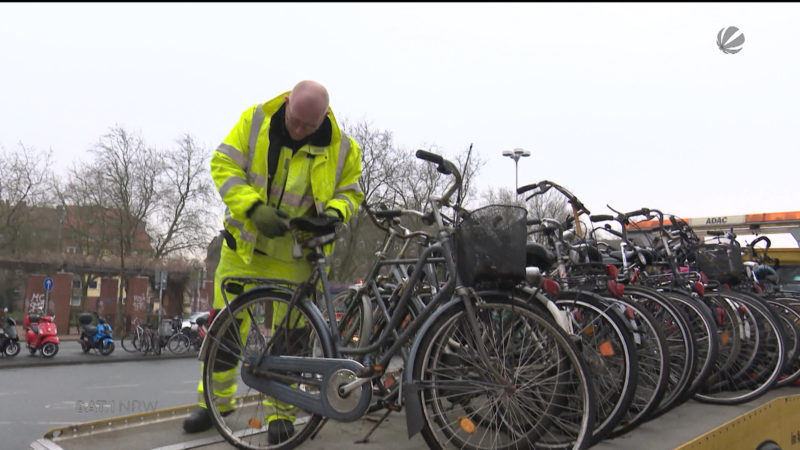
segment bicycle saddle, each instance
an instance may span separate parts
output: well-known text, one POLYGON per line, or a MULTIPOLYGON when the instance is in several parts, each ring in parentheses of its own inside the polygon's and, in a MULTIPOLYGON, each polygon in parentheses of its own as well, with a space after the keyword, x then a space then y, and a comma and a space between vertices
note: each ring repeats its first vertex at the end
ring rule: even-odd
POLYGON ((535 266, 545 271, 550 269, 556 261, 555 257, 546 247, 534 242, 526 242, 526 266, 531 267, 535 266))

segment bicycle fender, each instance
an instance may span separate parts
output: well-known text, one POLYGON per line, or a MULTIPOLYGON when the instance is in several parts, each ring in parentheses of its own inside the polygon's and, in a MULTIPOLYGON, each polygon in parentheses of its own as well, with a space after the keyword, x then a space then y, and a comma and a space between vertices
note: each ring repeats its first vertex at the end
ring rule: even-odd
POLYGON ((408 436, 410 438, 421 431, 424 426, 423 413, 421 403, 418 396, 419 390, 419 386, 415 384, 413 379, 414 367, 414 363, 422 341, 424 337, 441 315, 446 314, 455 307, 462 303, 461 297, 455 296, 436 310, 416 334, 407 362, 408 366, 404 373, 403 390, 406 413, 408 436))

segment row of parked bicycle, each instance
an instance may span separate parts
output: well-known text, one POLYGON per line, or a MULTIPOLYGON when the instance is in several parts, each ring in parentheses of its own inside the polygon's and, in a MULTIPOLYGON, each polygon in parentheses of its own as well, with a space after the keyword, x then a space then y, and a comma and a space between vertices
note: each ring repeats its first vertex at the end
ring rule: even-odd
POLYGON ((198 325, 198 320, 203 324, 203 319, 208 318, 208 312, 195 313, 186 320, 182 320, 177 316, 170 319, 162 319, 158 328, 150 323, 142 323, 138 319, 134 319, 132 329, 122 338, 121 343, 124 350, 128 352, 140 352, 144 354, 160 355, 165 347, 173 354, 181 354, 193 351, 199 351, 204 335, 203 327, 198 325))
POLYGON ((758 262, 744 263, 732 232, 706 243, 687 224, 649 208, 612 215, 593 215, 570 191, 548 180, 517 189, 529 199, 553 189, 565 195, 573 211, 567 218, 529 217, 525 208, 515 205, 492 205, 471 211, 462 208, 461 177, 456 165, 438 155, 419 150, 417 156, 436 165, 439 172, 454 177, 444 192, 430 197, 429 211, 365 207, 376 226, 385 232, 384 242, 363 282, 335 296, 330 294, 325 247, 336 239, 339 229, 330 218, 295 218, 290 223, 299 254, 313 262, 313 270, 302 284, 263 278, 230 277, 221 282, 226 307, 211 312, 203 354, 204 397, 213 423, 227 441, 240 448, 292 448, 317 433, 329 418, 352 422, 370 411, 405 411, 410 436, 420 431, 430 448, 514 449, 519 448, 585 448, 607 438, 619 435, 692 399, 723 405, 750 401, 774 386, 791 383, 800 376, 797 324, 800 318, 800 299, 765 285, 770 271, 758 262), (292 413, 294 431, 277 445, 270 441, 265 419, 277 406, 292 413), (629 234, 633 218, 658 218, 658 229, 636 241, 629 234), (601 233, 617 234, 618 240, 600 240, 601 233))
MULTIPOLYGON (((178 317, 162 320, 159 331, 149 323, 143 325, 134 319, 134 329, 122 339, 121 344, 126 351, 159 354, 164 347, 176 354, 199 350, 204 331, 198 327, 196 321, 197 317, 208 317, 208 312, 195 313, 186 320, 182 320, 178 317)), ((52 358, 58 353, 60 340, 53 316, 36 314, 25 315, 23 327, 25 334, 27 348, 32 356, 38 353, 45 358, 52 358)), ((78 316, 80 335, 78 339, 84 354, 93 350, 104 356, 112 354, 115 348, 112 326, 103 318, 89 313, 83 313, 78 316)), ((0 355, 10 357, 18 355, 21 348, 15 320, 8 316, 0 329, 0 355)))

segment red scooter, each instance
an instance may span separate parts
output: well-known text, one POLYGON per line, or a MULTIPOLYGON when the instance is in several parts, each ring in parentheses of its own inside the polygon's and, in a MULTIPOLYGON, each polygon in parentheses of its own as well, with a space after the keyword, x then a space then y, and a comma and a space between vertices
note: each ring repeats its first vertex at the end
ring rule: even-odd
POLYGON ((31 355, 35 355, 36 351, 40 351, 43 357, 48 358, 55 356, 58 351, 60 341, 57 334, 57 328, 51 316, 40 316, 35 314, 33 315, 25 315, 23 323, 26 329, 26 335, 27 347, 31 355))

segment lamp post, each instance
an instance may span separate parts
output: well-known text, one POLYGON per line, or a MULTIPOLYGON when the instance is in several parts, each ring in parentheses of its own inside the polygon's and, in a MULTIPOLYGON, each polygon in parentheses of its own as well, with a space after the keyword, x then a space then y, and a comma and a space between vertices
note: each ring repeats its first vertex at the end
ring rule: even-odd
POLYGON ((513 159, 515 163, 515 194, 518 187, 518 162, 521 157, 527 157, 531 155, 530 152, 520 148, 517 148, 512 151, 510 150, 503 151, 502 155, 513 159))

